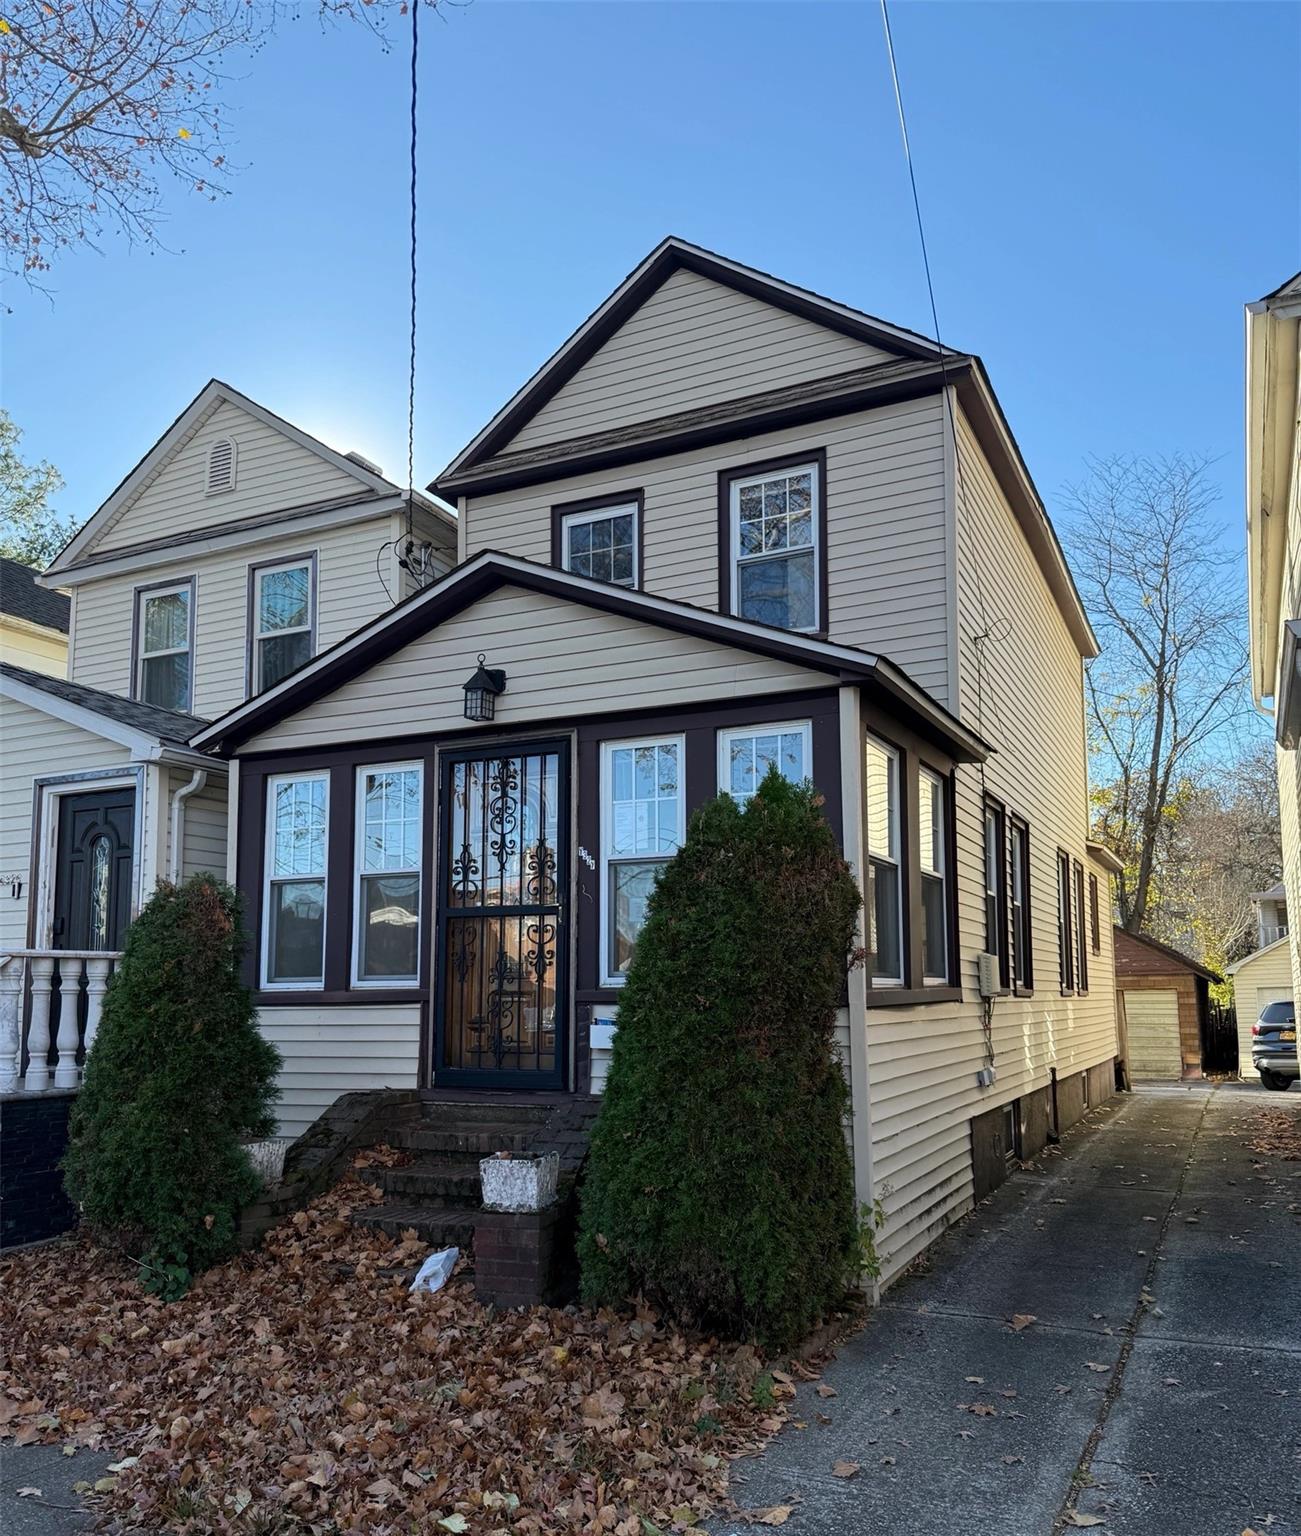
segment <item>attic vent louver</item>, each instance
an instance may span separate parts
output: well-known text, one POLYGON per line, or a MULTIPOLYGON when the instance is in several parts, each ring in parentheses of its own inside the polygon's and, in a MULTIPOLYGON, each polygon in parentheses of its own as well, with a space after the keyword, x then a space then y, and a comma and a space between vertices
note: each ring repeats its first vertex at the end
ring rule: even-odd
POLYGON ((209 495, 232 490, 236 482, 236 466, 237 452, 235 442, 227 437, 214 442, 209 449, 206 488, 209 495))

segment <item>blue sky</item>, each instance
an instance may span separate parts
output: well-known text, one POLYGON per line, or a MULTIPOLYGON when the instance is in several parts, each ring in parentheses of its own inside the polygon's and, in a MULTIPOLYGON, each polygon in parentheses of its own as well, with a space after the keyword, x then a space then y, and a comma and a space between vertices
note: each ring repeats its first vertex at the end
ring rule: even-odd
MULTIPOLYGON (((981 353, 1050 510, 1089 453, 1197 451, 1216 455, 1226 538, 1241 539, 1242 308, 1301 266, 1301 8, 1287 4, 894 3, 892 17, 945 340, 981 353)), ((929 330, 929 313, 876 4, 647 3, 480 0, 424 22, 417 481, 426 482, 664 234, 672 232, 897 322, 929 330)), ((342 449, 359 448, 400 479, 405 461, 407 58, 383 52, 362 30, 299 19, 245 67, 229 92, 239 173, 232 197, 215 206, 173 189, 166 252, 78 251, 53 273, 51 298, 9 284, 0 398, 25 431, 24 453, 53 460, 68 480, 61 510, 86 517, 210 375, 220 376, 342 449)))

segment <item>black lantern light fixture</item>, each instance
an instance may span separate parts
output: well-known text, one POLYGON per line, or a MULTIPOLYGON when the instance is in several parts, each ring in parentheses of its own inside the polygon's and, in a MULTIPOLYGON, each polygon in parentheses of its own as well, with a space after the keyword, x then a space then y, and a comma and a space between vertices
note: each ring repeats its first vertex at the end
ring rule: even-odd
POLYGON ((477 657, 478 664, 477 671, 464 683, 464 715, 467 720, 478 722, 492 721, 494 717, 496 696, 505 691, 506 675, 505 670, 485 668, 485 654, 481 653, 477 657))

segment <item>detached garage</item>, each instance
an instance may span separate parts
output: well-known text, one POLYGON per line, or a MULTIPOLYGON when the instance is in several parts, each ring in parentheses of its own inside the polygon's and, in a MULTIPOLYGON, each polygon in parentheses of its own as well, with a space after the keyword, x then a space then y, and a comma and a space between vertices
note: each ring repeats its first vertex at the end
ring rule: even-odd
POLYGON ((1145 936, 1136 936, 1118 928, 1115 932, 1115 968, 1123 1059, 1130 1079, 1159 1079, 1175 1081, 1202 1076, 1203 1048, 1209 1021, 1209 985, 1223 978, 1182 953, 1145 936))

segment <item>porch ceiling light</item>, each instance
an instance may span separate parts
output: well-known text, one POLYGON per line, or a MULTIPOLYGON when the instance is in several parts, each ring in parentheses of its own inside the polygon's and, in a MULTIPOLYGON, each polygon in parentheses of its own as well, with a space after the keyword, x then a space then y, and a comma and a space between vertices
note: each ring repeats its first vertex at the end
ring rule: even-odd
POLYGON ((467 720, 478 722, 488 722, 494 719, 496 697, 506 689, 506 674, 503 670, 485 668, 485 654, 481 653, 477 657, 478 664, 477 671, 464 683, 464 715, 467 720))

